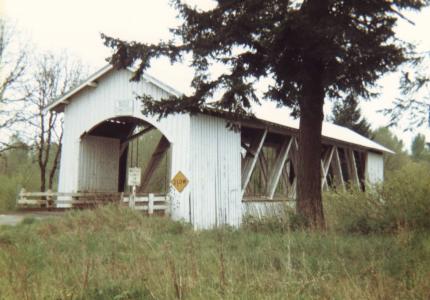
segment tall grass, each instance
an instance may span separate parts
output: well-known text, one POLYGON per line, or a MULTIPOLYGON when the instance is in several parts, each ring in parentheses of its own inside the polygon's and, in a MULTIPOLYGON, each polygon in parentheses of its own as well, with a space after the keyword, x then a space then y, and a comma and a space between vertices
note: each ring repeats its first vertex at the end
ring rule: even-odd
POLYGON ((165 218, 145 217, 139 213, 125 208, 110 206, 91 211, 67 213, 64 217, 41 221, 29 219, 16 227, 0 227, 0 299, 240 299, 428 299, 430 295, 430 239, 427 234, 411 232, 407 235, 348 235, 331 232, 321 234, 297 230, 283 233, 274 231, 258 232, 245 228, 239 229, 224 228, 199 232, 194 231, 186 224, 171 221, 165 218))
POLYGON ((104 207, 90 211, 70 212, 61 217, 40 221, 27 219, 16 227, 0 227, 0 299, 316 299, 430 299, 430 224, 429 215, 430 175, 426 166, 413 164, 392 175, 385 184, 367 192, 346 192, 325 194, 324 201, 328 230, 323 233, 302 230, 303 221, 288 207, 281 213, 263 218, 248 218, 240 229, 224 228, 205 231, 195 231, 187 224, 157 217, 146 217, 138 212, 115 206, 104 207))

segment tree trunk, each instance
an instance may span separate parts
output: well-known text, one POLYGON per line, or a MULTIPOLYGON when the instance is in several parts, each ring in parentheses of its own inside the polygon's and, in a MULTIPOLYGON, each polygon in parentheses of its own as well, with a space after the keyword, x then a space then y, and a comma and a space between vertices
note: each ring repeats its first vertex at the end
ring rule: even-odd
POLYGON ((41 168, 40 171, 40 178, 41 182, 40 187, 40 192, 45 192, 46 190, 46 170, 43 168, 41 168))
POLYGON ((322 86, 322 79, 320 69, 317 68, 312 75, 312 79, 303 87, 306 92, 305 96, 299 104, 300 108, 299 148, 297 178, 297 211, 304 219, 309 227, 316 229, 325 229, 325 224, 322 201, 321 184, 321 155, 322 151, 321 138, 321 134, 323 118, 324 90, 322 86))
POLYGON ((49 174, 48 189, 52 190, 53 188, 54 177, 58 167, 58 163, 59 161, 62 148, 62 134, 63 136, 62 132, 59 139, 59 144, 56 152, 55 155, 54 161, 49 174))

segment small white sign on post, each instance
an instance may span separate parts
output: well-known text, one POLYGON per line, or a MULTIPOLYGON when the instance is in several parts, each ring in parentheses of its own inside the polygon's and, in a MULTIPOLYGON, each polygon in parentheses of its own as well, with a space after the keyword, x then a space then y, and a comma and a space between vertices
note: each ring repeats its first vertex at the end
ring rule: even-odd
POLYGON ((130 167, 128 171, 128 185, 131 186, 140 186, 141 182, 141 168, 134 167, 130 167))
POLYGON ((130 195, 129 201, 129 205, 130 209, 135 207, 136 187, 136 186, 140 186, 141 182, 141 168, 135 167, 133 167, 128 169, 128 185, 133 187, 132 188, 132 195, 130 195))

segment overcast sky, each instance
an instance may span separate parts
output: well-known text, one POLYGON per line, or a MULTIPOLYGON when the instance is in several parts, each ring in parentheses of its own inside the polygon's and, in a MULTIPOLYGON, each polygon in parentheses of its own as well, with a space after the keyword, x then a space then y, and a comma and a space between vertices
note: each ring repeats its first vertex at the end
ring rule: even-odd
MULTIPOLYGON (((0 12, 15 23, 20 30, 32 39, 32 43, 39 49, 59 52, 65 49, 73 55, 79 57, 94 71, 106 64, 105 59, 110 54, 110 50, 103 46, 100 37, 101 32, 118 38, 154 43, 170 37, 168 29, 180 23, 177 19, 175 10, 168 5, 169 0, 124 0, 120 1, 102 0, 0 0, 0 12)), ((395 74, 387 76, 380 81, 382 96, 361 105, 364 115, 371 123, 374 128, 385 125, 388 120, 377 111, 388 106, 398 93, 397 86, 398 79, 395 74)), ((419 14, 408 14, 409 18, 415 22, 415 26, 403 21, 397 29, 399 37, 405 40, 418 43, 420 51, 430 51, 430 9, 426 9, 419 14)), ((190 92, 189 84, 192 78, 192 71, 184 65, 171 66, 167 61, 158 61, 148 72, 152 75, 181 91, 190 92)), ((398 128, 394 131, 403 138, 406 144, 410 143, 411 136, 415 135, 418 131, 425 132, 423 127, 412 133, 403 133, 402 128, 398 128)), ((275 108, 271 105, 264 105, 258 112, 264 114, 281 114, 286 112, 275 108)), ((190 0, 189 3, 197 4, 203 8, 210 8, 214 2, 207 0, 190 0)))

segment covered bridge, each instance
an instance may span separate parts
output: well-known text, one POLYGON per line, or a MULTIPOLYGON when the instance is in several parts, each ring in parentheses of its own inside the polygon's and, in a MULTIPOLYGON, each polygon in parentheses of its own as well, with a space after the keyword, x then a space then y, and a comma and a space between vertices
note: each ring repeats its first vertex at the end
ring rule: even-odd
MULTIPOLYGON (((180 96, 179 92, 145 73, 141 82, 130 82, 131 70, 117 70, 108 64, 79 86, 48 106, 47 110, 64 112, 64 131, 59 176, 59 193, 108 193, 112 195, 130 191, 127 185, 128 167, 142 167, 141 182, 137 192, 142 194, 154 192, 164 195, 169 199, 171 217, 176 220, 182 219, 191 222, 195 228, 208 228, 222 224, 239 225, 245 212, 262 211, 267 206, 280 201, 294 199, 296 183, 298 124, 294 121, 257 118, 240 121, 240 130, 234 131, 227 128, 228 118, 219 112, 209 110, 198 115, 176 114, 160 120, 142 115, 140 102, 136 100, 136 94, 148 94, 157 100, 171 95, 180 96), (181 182, 180 186, 174 186, 172 179, 181 182)), ((383 153, 392 151, 346 128, 330 124, 323 124, 323 150, 321 154, 322 178, 323 188, 343 189, 348 186, 364 189, 367 184, 373 184, 383 180, 383 153)), ((65 197, 61 203, 66 207, 72 199, 65 197)))

